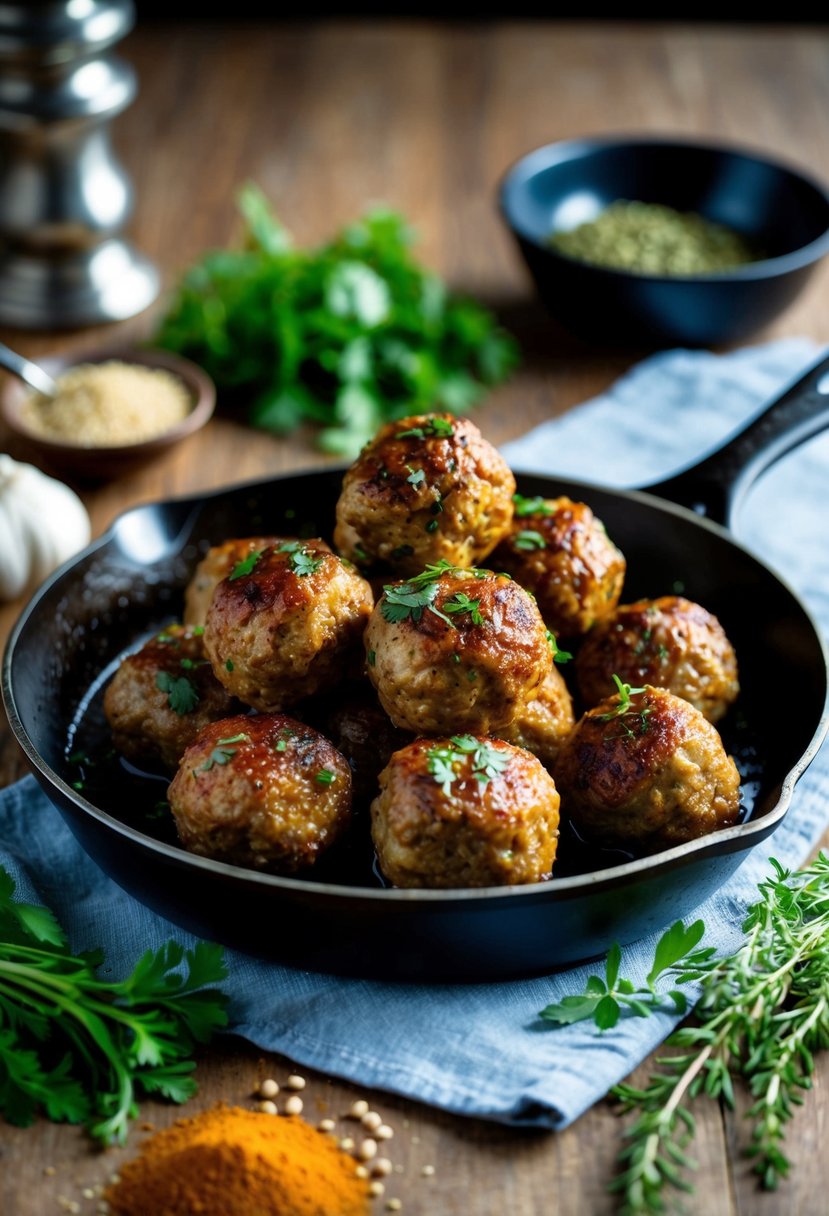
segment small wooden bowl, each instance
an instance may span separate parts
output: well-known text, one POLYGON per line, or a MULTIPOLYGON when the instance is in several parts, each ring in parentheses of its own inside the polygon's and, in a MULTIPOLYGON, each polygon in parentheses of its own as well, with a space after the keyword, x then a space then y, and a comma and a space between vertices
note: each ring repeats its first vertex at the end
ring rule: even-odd
POLYGON ((177 354, 165 350, 135 347, 117 347, 73 351, 60 356, 38 359, 39 363, 54 379, 75 365, 116 361, 162 369, 178 377, 186 385, 193 407, 184 419, 165 432, 133 444, 91 447, 47 438, 28 429, 22 419, 22 408, 31 391, 24 383, 10 376, 0 390, 0 415, 17 440, 24 458, 55 473, 83 480, 102 481, 113 479, 144 464, 167 451, 203 427, 214 413, 216 394, 214 383, 202 368, 177 354))

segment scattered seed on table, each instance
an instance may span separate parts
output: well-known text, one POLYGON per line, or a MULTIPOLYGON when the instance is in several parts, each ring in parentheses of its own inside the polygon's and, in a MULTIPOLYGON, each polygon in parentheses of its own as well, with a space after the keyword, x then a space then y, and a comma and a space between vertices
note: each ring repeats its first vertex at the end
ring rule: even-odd
POLYGON ((287 1115, 299 1115, 303 1109, 303 1100, 296 1095, 292 1095, 285 1100, 284 1110, 287 1115))
POLYGON ((334 1120, 329 1118, 323 1118, 318 1125, 319 1130, 328 1133, 334 1132, 336 1128, 336 1124, 334 1120))
POLYGON ((367 1130, 374 1131, 381 1126, 383 1121, 381 1116, 375 1111, 369 1110, 361 1116, 361 1123, 367 1130))
POLYGON ((360 1164, 356 1166, 355 1172, 357 1176, 363 1179, 367 1179, 369 1176, 369 1171, 365 1165, 360 1164))
POLYGON ((292 1074, 287 1079, 286 1085, 289 1089, 297 1091, 303 1090, 306 1086, 306 1079, 300 1075, 296 1074, 292 1074))
POLYGON ((363 1099, 358 1099, 353 1102, 349 1110, 349 1116, 356 1119, 362 1119, 364 1115, 368 1113, 369 1109, 369 1105, 367 1101, 363 1099))
POLYGON ((278 1114, 278 1109, 275 1103, 270 1100, 263 1100, 258 1103, 258 1108, 259 1112, 268 1115, 274 1115, 278 1114))
POLYGON ((355 1148, 355 1141, 350 1137, 345 1137, 339 1141, 339 1147, 344 1151, 349 1152, 355 1148))
POLYGON ((394 1132, 391 1126, 387 1124, 380 1124, 375 1130, 375 1135, 378 1140, 389 1140, 394 1136, 394 1132))
POLYGON ((370 1195, 375 1197, 382 1196, 385 1191, 385 1187, 383 1183, 379 1181, 374 1181, 370 1183, 369 1190, 370 1195))
POLYGON ((435 1166, 428 1164, 422 1167, 421 1172, 422 1176, 427 1177, 434 1176, 435 1172, 435 1166))
POLYGON ((389 1176, 392 1172, 393 1167, 392 1163, 388 1158, 382 1157, 378 1157, 371 1163, 371 1173, 378 1177, 382 1177, 389 1176))
POLYGON ((370 1160, 376 1156, 378 1149, 377 1142, 372 1138, 366 1137, 360 1144, 358 1148, 357 1153, 361 1160, 365 1161, 370 1160))
POLYGON ((392 1212, 397 1212, 402 1210, 402 1201, 398 1198, 392 1198, 387 1201, 385 1206, 387 1211, 392 1212))
POLYGON ((259 1095, 264 1099, 271 1099, 278 1095, 280 1088, 275 1079, 271 1078, 266 1078, 261 1083, 259 1087, 259 1095))

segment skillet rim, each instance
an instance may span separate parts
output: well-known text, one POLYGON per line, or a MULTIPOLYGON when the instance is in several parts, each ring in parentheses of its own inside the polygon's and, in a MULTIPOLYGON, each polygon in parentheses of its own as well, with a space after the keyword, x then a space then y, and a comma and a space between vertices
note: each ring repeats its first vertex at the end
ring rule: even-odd
POLYGON ((128 517, 147 511, 179 506, 196 508, 227 495, 262 489, 276 482, 312 477, 331 479, 346 472, 348 463, 308 467, 178 496, 149 500, 119 512, 100 536, 65 562, 40 585, 23 608, 9 635, 2 662, 2 701, 13 733, 51 802, 51 791, 110 831, 175 865, 256 886, 313 895, 331 902, 362 900, 435 905, 477 902, 483 907, 494 900, 557 901, 615 888, 673 870, 694 859, 747 851, 774 832, 789 810, 795 786, 817 754, 829 730, 829 646, 810 608, 782 575, 741 542, 726 527, 647 490, 617 487, 584 479, 512 468, 515 477, 547 482, 555 480, 593 492, 633 500, 711 531, 715 536, 740 550, 788 593, 810 625, 823 660, 824 705, 809 744, 783 778, 775 807, 764 815, 659 852, 599 870, 542 882, 505 886, 465 888, 374 888, 308 880, 266 873, 202 857, 138 831, 87 800, 47 764, 32 743, 17 708, 12 675, 17 645, 40 603, 52 589, 79 564, 116 541, 118 530, 128 517))

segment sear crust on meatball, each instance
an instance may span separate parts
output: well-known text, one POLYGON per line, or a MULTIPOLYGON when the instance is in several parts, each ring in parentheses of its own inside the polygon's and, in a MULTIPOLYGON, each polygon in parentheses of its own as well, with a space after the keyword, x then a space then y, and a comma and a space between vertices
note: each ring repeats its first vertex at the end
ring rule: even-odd
POLYGON ((737 661, 734 649, 718 619, 701 605, 679 596, 672 595, 619 606, 612 615, 596 625, 585 638, 575 662, 575 671, 579 693, 585 706, 593 706, 613 689, 613 674, 633 686, 648 684, 665 688, 693 704, 710 722, 719 722, 739 694, 737 661))
POLYGON ((562 497, 554 499, 520 499, 510 533, 495 549, 490 565, 506 572, 534 594, 545 622, 557 637, 572 639, 579 637, 615 608, 621 595, 626 569, 625 557, 609 538, 603 525, 586 504, 562 497))
POLYGON ((555 768, 555 778, 562 800, 562 810, 585 840, 607 847, 618 847, 646 854, 666 849, 737 823, 740 811, 740 777, 734 761, 726 753, 717 729, 690 703, 664 689, 647 686, 641 691, 633 690, 606 698, 582 717, 561 750, 555 768))
POLYGON ((254 553, 284 542, 293 538, 268 535, 231 539, 210 548, 198 564, 185 590, 184 603, 184 623, 194 625, 204 625, 214 588, 242 562, 254 553))
POLYGON ((205 653, 201 631, 173 623, 135 652, 123 659, 105 691, 103 705, 116 751, 137 765, 174 769, 186 747, 205 725, 239 711, 239 705, 216 679, 205 653))
POLYGON ((508 530, 512 519, 515 479, 507 464, 471 421, 448 414, 429 414, 409 417, 382 427, 346 473, 336 509, 335 547, 358 565, 367 566, 378 561, 388 565, 400 577, 416 574, 426 565, 443 559, 456 566, 473 566, 487 556, 508 530))
POLYGON ((431 739, 418 739, 394 753, 380 777, 380 792, 371 805, 372 836, 380 869, 389 882, 398 887, 457 888, 526 884, 549 879, 558 845, 559 797, 552 777, 535 756, 504 741, 486 737, 458 736, 431 739))
POLYGON ((455 730, 495 734, 510 724, 524 704, 534 697, 552 667, 552 655, 544 623, 533 598, 509 577, 482 570, 429 569, 413 580, 388 585, 372 614, 365 635, 368 674, 393 725, 416 734, 448 734, 455 730))
POLYGON ((283 714, 238 715, 205 727, 186 750, 167 794, 182 846, 198 855, 246 867, 288 874, 308 868, 345 833, 351 818, 351 773, 346 759, 318 731, 283 714))
POLYGON ((249 558, 244 573, 237 568, 214 589, 204 628, 205 648, 218 680, 243 703, 262 712, 274 712, 296 704, 340 682, 358 648, 374 602, 369 583, 349 564, 334 554, 324 541, 316 539, 285 541, 249 558))
POLYGON ((550 672, 539 688, 534 698, 521 707, 512 723, 504 729, 497 732, 500 737, 536 755, 548 770, 552 770, 561 747, 575 725, 575 720, 572 697, 561 673, 554 663, 550 672))

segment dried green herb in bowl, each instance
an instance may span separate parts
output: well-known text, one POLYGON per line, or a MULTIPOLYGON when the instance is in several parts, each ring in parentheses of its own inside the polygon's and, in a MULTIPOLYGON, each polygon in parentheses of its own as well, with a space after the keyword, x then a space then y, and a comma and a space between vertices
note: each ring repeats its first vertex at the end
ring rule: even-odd
POLYGON ((594 218, 571 229, 554 231, 549 237, 549 245, 557 252, 597 265, 628 272, 655 275, 696 275, 720 272, 760 259, 765 256, 739 233, 727 226, 714 222, 695 212, 681 212, 663 204, 620 199, 608 206, 594 218))

